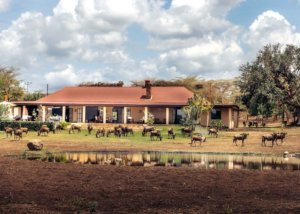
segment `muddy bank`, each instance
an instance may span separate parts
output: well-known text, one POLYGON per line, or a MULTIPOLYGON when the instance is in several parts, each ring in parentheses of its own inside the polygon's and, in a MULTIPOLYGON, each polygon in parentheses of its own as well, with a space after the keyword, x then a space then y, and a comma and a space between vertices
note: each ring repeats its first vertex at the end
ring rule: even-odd
POLYGON ((70 212, 79 211, 83 212, 94 211, 102 213, 126 213, 130 212, 141 213, 154 213, 178 212, 189 213, 198 212, 223 213, 230 212, 237 213, 241 212, 246 213, 268 212, 275 213, 291 212, 295 213, 300 212, 300 173, 295 171, 266 171, 262 172, 245 170, 235 171, 201 170, 193 168, 177 168, 155 167, 144 168, 140 167, 125 167, 54 163, 13 159, 0 157, 0 213, 20 213, 33 212, 37 213, 48 212, 70 212))

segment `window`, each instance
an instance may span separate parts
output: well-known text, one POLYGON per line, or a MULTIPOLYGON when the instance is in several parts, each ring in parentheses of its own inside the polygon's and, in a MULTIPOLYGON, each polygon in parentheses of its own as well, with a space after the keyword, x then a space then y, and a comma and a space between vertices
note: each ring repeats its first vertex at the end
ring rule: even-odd
POLYGON ((77 111, 77 121, 80 122, 86 122, 81 120, 83 120, 83 109, 79 107, 77 111))
POLYGON ((220 120, 221 118, 221 110, 212 109, 211 114, 211 119, 214 120, 220 120))

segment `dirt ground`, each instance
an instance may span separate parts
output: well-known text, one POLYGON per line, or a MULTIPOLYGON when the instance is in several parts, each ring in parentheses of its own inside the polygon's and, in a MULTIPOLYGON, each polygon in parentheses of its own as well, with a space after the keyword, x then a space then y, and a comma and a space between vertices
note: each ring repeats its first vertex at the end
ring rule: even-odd
POLYGON ((83 213, 91 211, 102 213, 300 213, 300 172, 281 172, 273 171, 265 172, 244 170, 240 171, 200 170, 194 168, 134 167, 121 167, 92 165, 58 164, 38 161, 20 160, 1 157, 0 162, 0 213, 55 213, 59 212, 70 213, 77 211, 83 213))
MULTIPOLYGON (((57 163, 23 160, 5 156, 13 154, 21 154, 26 148, 26 142, 37 138, 34 132, 30 134, 20 141, 16 141, 2 137, 0 141, 0 213, 86 213, 93 211, 100 213, 300 213, 300 171, 294 171, 211 170, 202 170, 194 168, 176 167, 125 167, 57 163)), ((84 134, 68 136, 64 134, 46 137, 40 137, 45 148, 54 151, 134 150, 147 151, 151 150, 213 152, 247 152, 280 154, 284 151, 300 152, 300 129, 288 129, 288 137, 284 143, 273 147, 261 147, 260 142, 261 135, 272 131, 250 131, 250 137, 244 147, 232 145, 232 136, 239 132, 223 132, 218 139, 211 138, 201 146, 192 147, 188 144, 188 140, 181 139, 177 141, 166 140, 162 142, 140 142, 136 143, 129 140, 118 140, 113 138, 108 142, 104 139, 97 140, 84 134)))

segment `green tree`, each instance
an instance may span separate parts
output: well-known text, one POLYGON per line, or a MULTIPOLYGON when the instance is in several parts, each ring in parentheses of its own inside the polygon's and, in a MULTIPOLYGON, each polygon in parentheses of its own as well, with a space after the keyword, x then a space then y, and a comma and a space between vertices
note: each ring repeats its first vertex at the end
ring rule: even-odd
POLYGON ((198 94, 194 94, 194 96, 188 101, 188 105, 183 108, 183 110, 186 116, 185 115, 185 119, 184 124, 192 127, 193 128, 200 123, 203 113, 209 113, 211 110, 213 106, 207 99, 198 94))
POLYGON ((3 120, 7 120, 8 116, 8 107, 6 105, 2 104, 0 104, 0 121, 3 120))
POLYGON ((42 91, 36 91, 32 93, 29 93, 25 94, 24 99, 24 101, 35 101, 46 96, 43 92, 42 94, 42 91))
POLYGON ((17 73, 15 69, 11 67, 0 67, 0 100, 3 100, 6 95, 9 101, 14 101, 19 100, 23 97, 24 93, 24 91, 22 87, 20 86, 20 82, 17 78, 17 73))
POLYGON ((268 116, 275 114, 283 113, 286 111, 291 110, 300 105, 300 48, 292 45, 282 46, 279 44, 274 45, 267 45, 260 50, 255 60, 251 63, 248 62, 240 67, 241 75, 237 82, 241 92, 240 100, 246 105, 251 115, 259 115, 268 116))

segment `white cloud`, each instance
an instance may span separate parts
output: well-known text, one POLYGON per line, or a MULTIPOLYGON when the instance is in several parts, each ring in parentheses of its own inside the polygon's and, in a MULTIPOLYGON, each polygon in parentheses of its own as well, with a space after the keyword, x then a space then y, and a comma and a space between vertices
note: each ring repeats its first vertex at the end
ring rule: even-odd
POLYGON ((68 65, 64 66, 58 66, 56 71, 53 71, 46 74, 45 77, 46 82, 50 84, 52 89, 57 89, 66 86, 73 86, 83 82, 88 82, 90 81, 95 82, 102 81, 103 79, 101 72, 97 72, 97 71, 87 73, 87 72, 83 70, 79 71, 76 71, 74 67, 71 65, 68 65))
POLYGON ((0 12, 3 11, 7 11, 8 10, 10 6, 11 0, 0 0, 0 12))
POLYGON ((279 43, 284 44, 289 44, 300 45, 300 33, 296 32, 296 28, 288 22, 284 16, 277 12, 276 12, 270 10, 265 12, 258 16, 254 22, 250 25, 249 30, 246 34, 246 38, 245 41, 251 48, 255 52, 263 46, 269 44, 279 43))
POLYGON ((251 59, 263 45, 270 43, 285 43, 300 44, 299 34, 294 26, 282 15, 273 11, 267 11, 259 15, 248 28, 235 25, 227 19, 230 10, 240 4, 244 0, 173 0, 169 8, 164 8, 165 1, 158 0, 60 0, 49 17, 41 13, 27 12, 22 14, 7 28, 0 32, 0 64, 19 67, 24 79, 33 77, 37 79, 41 76, 56 88, 66 85, 73 85, 85 81, 111 81, 122 80, 127 81, 151 77, 170 79, 181 76, 196 75, 207 78, 231 78, 238 75, 238 66, 251 59), (132 24, 141 28, 144 32, 142 46, 149 37, 148 45, 139 49, 148 49, 155 52, 155 54, 143 57, 135 55, 135 52, 130 50, 135 41, 129 37, 133 32, 128 32, 132 24), (68 65, 63 67, 55 68, 58 64, 68 65))

